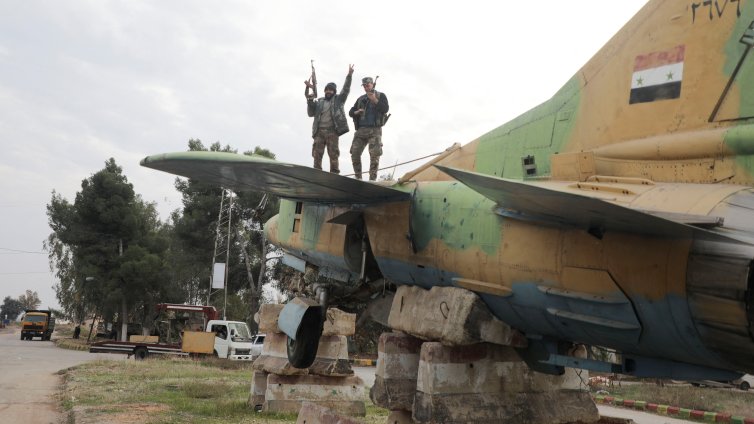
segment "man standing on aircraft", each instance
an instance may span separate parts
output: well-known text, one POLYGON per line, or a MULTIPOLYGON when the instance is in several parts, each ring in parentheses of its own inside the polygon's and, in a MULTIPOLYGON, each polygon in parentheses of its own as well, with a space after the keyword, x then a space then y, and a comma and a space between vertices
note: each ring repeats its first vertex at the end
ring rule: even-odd
MULTIPOLYGON (((337 85, 333 82, 328 83, 325 88, 325 97, 317 99, 312 96, 307 96, 307 112, 309 117, 314 117, 312 132, 313 139, 312 154, 314 161, 313 168, 322 169, 322 159, 326 147, 330 161, 330 172, 339 174, 339 136, 348 132, 349 128, 344 110, 344 104, 350 91, 353 69, 353 65, 349 65, 348 73, 341 93, 337 95, 337 85)), ((310 81, 305 81, 306 87, 311 87, 310 81)))
POLYGON ((364 77, 361 82, 366 94, 359 97, 349 112, 349 116, 353 117, 356 130, 350 151, 356 179, 362 179, 361 156, 366 146, 369 146, 370 163, 369 176, 370 181, 376 180, 379 166, 379 159, 382 154, 381 128, 386 121, 386 114, 389 109, 388 99, 384 93, 378 92, 374 89, 375 81, 370 77, 364 77))

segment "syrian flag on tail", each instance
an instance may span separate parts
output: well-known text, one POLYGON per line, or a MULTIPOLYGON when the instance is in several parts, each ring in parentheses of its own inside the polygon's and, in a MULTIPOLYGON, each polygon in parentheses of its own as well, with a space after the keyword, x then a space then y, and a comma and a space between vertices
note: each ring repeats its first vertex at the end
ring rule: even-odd
POLYGON ((630 104, 652 102, 657 100, 674 99, 680 97, 684 61, 685 45, 680 45, 668 50, 640 55, 636 57, 632 77, 630 99, 630 104))

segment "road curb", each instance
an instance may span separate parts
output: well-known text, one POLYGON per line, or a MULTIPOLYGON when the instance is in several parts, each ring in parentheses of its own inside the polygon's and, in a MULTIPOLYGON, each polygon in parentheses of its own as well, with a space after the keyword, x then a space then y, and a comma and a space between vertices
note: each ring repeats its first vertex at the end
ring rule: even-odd
POLYGON ((618 397, 602 395, 592 395, 593 399, 597 403, 639 410, 668 416, 707 422, 741 424, 754 424, 754 418, 749 418, 737 416, 733 416, 728 413, 713 412, 683 408, 675 406, 663 405, 649 402, 626 399, 618 397))

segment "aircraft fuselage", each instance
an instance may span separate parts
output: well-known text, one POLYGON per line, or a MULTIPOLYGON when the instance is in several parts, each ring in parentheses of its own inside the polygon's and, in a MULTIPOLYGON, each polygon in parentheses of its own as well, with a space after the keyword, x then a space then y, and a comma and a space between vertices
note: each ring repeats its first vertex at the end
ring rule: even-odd
MULTIPOLYGON (((507 218, 496 209, 496 204, 458 182, 426 182, 406 184, 413 194, 410 201, 367 207, 362 210, 371 250, 382 276, 393 282, 424 287, 453 286, 469 289, 479 294, 498 318, 530 337, 579 342, 613 348, 624 353, 688 363, 754 371, 754 342, 749 333, 750 292, 754 282, 751 266, 754 248, 740 244, 721 245, 687 238, 660 237, 614 232, 595 234, 580 229, 507 218)), ((266 225, 270 241, 316 266, 342 272, 329 274, 354 282, 359 278, 359 267, 349 267, 344 257, 349 249, 346 225, 327 222, 346 210, 305 203, 299 205, 300 213, 296 215, 296 203, 284 201, 280 214, 266 225)), ((719 190, 705 191, 707 213, 724 214, 731 206, 722 201, 733 191, 750 206, 754 207, 754 194, 745 187, 720 186, 719 190)), ((651 202, 651 192, 632 200, 636 203, 651 202)), ((754 208, 746 215, 754 220, 754 208)), ((669 185, 662 190, 673 192, 669 185)))

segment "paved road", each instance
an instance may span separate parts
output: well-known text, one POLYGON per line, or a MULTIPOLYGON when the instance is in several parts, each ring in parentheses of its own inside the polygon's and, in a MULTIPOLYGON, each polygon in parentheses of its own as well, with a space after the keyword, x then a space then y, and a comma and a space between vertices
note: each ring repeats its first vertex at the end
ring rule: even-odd
POLYGON ((0 334, 0 423, 11 423, 45 424, 62 422, 62 415, 57 409, 57 404, 53 397, 58 386, 62 381, 57 371, 85 362, 100 358, 119 360, 126 359, 125 355, 90 354, 84 351, 75 351, 56 348, 52 342, 35 339, 31 341, 21 341, 19 330, 1 329, 0 334))

